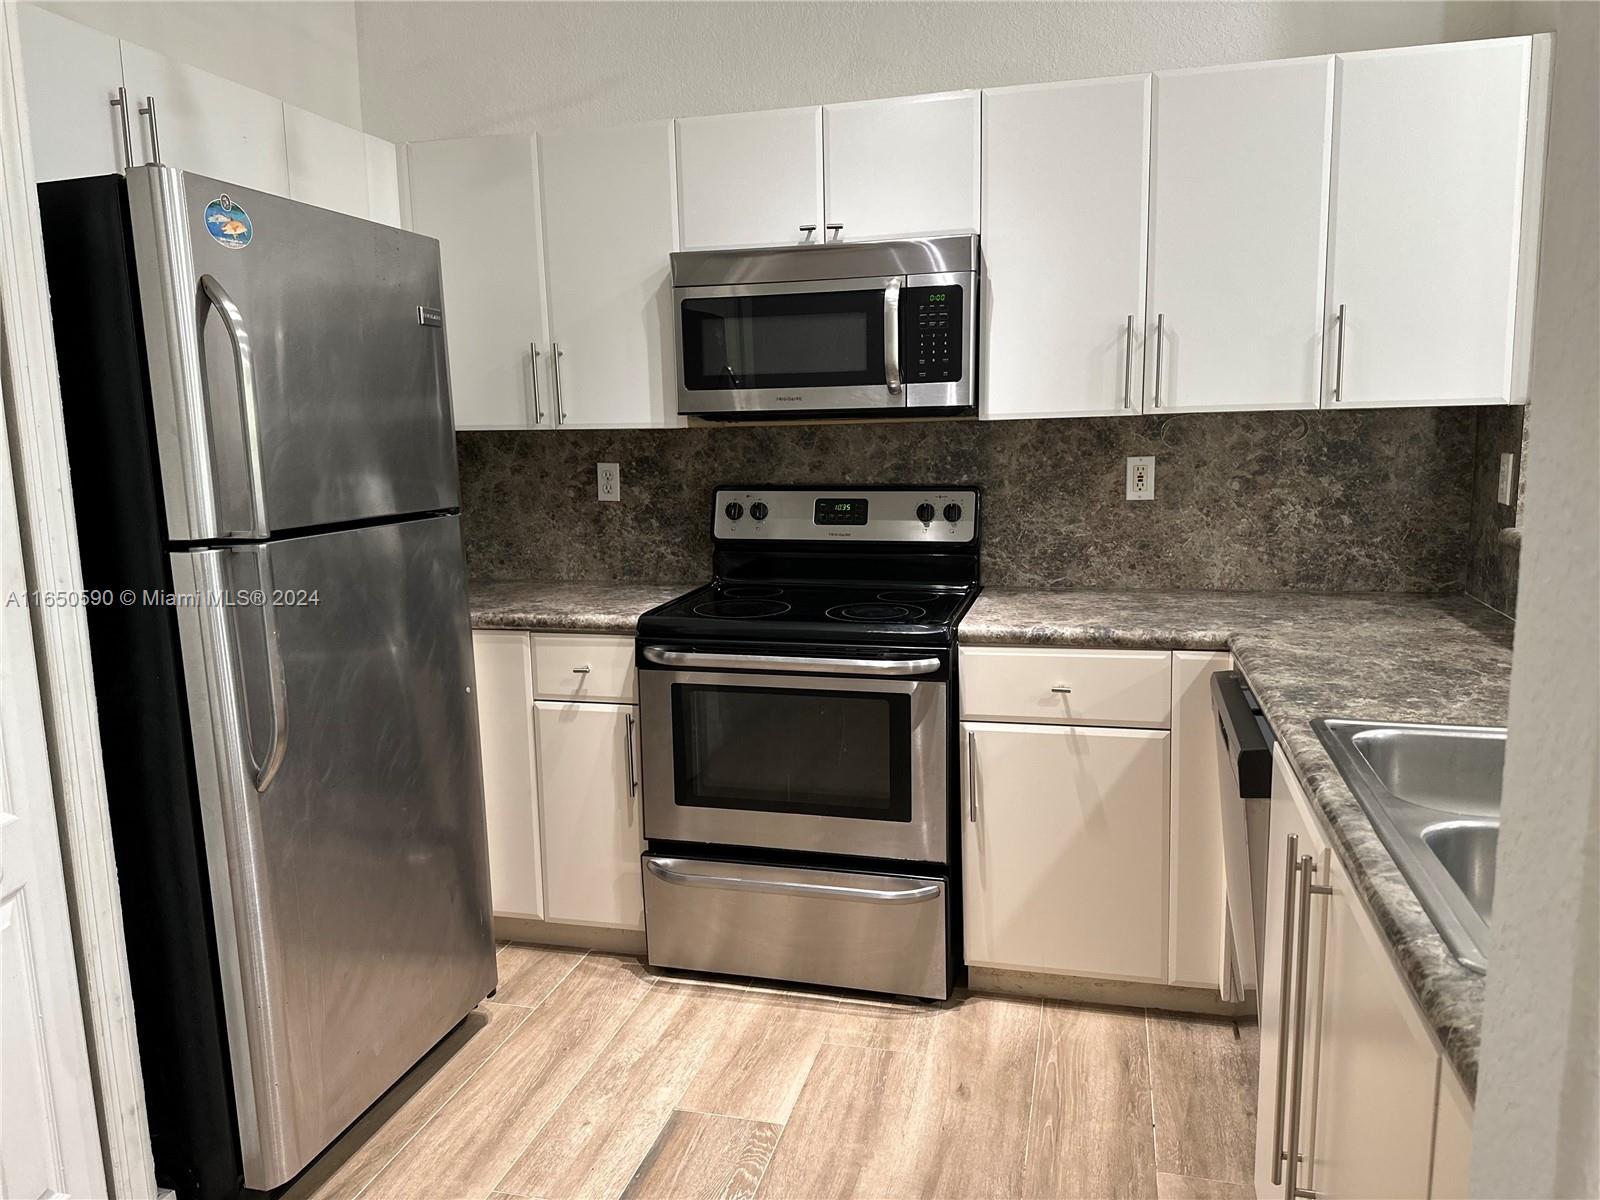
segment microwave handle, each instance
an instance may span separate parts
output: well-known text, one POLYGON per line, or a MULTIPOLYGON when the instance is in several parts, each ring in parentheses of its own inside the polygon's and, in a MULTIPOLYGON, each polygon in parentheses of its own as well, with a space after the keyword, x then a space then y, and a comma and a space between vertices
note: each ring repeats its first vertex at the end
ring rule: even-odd
POLYGON ((899 319, 900 293, 903 282, 901 278, 891 278, 886 284, 884 290, 884 362, 887 390, 892 397, 902 394, 902 375, 900 361, 900 324, 899 319))

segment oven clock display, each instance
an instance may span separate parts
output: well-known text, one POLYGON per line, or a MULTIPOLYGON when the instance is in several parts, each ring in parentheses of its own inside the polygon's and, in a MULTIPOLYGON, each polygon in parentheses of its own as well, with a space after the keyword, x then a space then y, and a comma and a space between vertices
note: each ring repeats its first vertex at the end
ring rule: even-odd
POLYGON ((864 498, 848 498, 844 499, 820 498, 815 501, 814 516, 814 524, 818 526, 862 526, 868 523, 868 501, 864 498))

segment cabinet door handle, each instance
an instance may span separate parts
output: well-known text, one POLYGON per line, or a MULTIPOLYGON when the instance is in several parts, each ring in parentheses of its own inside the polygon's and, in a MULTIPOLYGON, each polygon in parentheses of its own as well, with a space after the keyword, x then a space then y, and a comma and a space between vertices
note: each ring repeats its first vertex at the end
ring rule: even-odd
POLYGON ((587 665, 580 665, 572 668, 572 672, 576 674, 587 674, 591 672, 591 666, 587 665))
POLYGON ((131 169, 134 163, 131 135, 131 120, 126 88, 119 86, 115 97, 111 98, 109 102, 112 107, 119 110, 120 124, 125 156, 124 170, 131 169))
POLYGON ((842 231, 844 227, 843 223, 827 223, 825 226, 826 231, 832 236, 826 240, 836 241, 840 240, 842 235, 842 231))
POLYGON ((1285 1200, 1314 1197, 1315 1193, 1299 1187, 1298 1176, 1300 1163, 1299 1144, 1305 1051, 1306 993, 1309 981, 1310 903, 1312 895, 1330 895, 1332 888, 1312 882, 1317 867, 1311 855, 1302 855, 1299 860, 1298 903, 1295 956, 1295 985, 1293 1065, 1290 1072, 1285 1187, 1285 1200))
POLYGON ((1345 312, 1345 305, 1339 304, 1337 317, 1336 368, 1332 399, 1337 403, 1344 399, 1343 388, 1346 319, 1345 312))
POLYGON ((539 381, 539 360, 541 356, 541 352, 537 344, 530 342, 530 370, 536 425, 542 425, 544 420, 540 396, 539 381))
POLYGON ((802 242, 810 242, 817 229, 817 225, 813 224, 805 224, 798 227, 799 231, 803 234, 802 242))
POLYGON ((146 105, 139 109, 140 115, 148 116, 149 121, 151 144, 151 165, 161 165, 162 161, 160 149, 156 102, 154 96, 146 96, 146 105))
POLYGON ((634 737, 635 719, 631 711, 624 713, 625 722, 624 729, 626 748, 626 763, 628 796, 630 801, 638 792, 638 773, 635 758, 634 737))
POLYGON ((1072 690, 1070 687, 1063 685, 1056 685, 1051 688, 1052 693, 1061 694, 1071 694, 1072 690))
POLYGON ((1155 373, 1153 406, 1159 408, 1161 404, 1162 374, 1164 329, 1164 314, 1158 313, 1156 336, 1155 373))
POLYGON ((1295 884, 1298 867, 1298 836, 1292 834, 1287 837, 1284 887, 1278 1040, 1274 1117, 1272 1181, 1275 1186, 1283 1183, 1283 1164, 1287 1155, 1283 1148, 1284 1104, 1288 1065, 1295 902, 1296 892, 1295 884))
POLYGON ((1124 373, 1124 407, 1132 409, 1131 378, 1132 354, 1134 338, 1134 314, 1127 316, 1124 373))
POLYGON ((976 824, 978 818, 977 793, 976 732, 970 730, 967 734, 969 821, 976 824))
POLYGON ((560 369, 560 361, 563 356, 558 343, 552 342, 552 372, 555 395, 557 424, 564 424, 566 419, 564 407, 564 399, 562 391, 560 369))

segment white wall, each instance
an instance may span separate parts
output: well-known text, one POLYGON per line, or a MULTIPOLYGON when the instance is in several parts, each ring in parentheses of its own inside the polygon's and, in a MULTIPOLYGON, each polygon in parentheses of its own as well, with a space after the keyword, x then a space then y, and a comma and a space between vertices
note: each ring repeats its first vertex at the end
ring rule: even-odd
POLYGON ((40 6, 110 34, 258 90, 347 125, 362 127, 354 2, 320 0, 292 3, 251 0, 205 3, 176 0, 53 0, 40 6))
POLYGON ((1556 53, 1530 410, 1531 440, 1496 900, 1474 1139, 1473 1196, 1600 1197, 1600 757, 1600 358, 1594 334, 1600 327, 1600 77, 1600 5, 1538 3, 1517 8, 1518 31, 1555 31, 1556 53))
POLYGON ((737 2, 553 3, 383 2, 357 4, 363 107, 369 131, 392 140, 419 140, 487 133, 529 132, 961 88, 1101 76, 1158 69, 1503 35, 1508 32, 1510 4, 1442 2, 1123 3, 737 2))

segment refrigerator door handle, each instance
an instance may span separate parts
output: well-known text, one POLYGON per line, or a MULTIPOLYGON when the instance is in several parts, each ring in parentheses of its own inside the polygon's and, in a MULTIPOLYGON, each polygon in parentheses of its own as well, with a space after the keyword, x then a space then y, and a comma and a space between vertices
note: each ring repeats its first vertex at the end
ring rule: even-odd
POLYGON ((257 793, 266 793, 278 771, 287 751, 287 692, 281 648, 275 616, 274 589, 268 546, 234 547, 234 553, 254 555, 258 584, 263 638, 265 645, 271 710, 271 735, 265 755, 258 759, 247 726, 245 735, 246 747, 253 769, 253 781, 257 793))
MULTIPOLYGON (((241 312, 222 285, 209 273, 200 277, 202 327, 205 304, 215 308, 221 317, 232 348, 244 443, 251 521, 250 529, 229 531, 226 536, 264 538, 269 536, 260 457, 259 422, 252 354, 249 337, 241 312)), ((197 338, 197 346, 203 361, 205 341, 197 338)))

